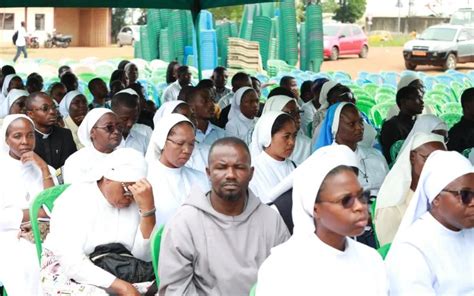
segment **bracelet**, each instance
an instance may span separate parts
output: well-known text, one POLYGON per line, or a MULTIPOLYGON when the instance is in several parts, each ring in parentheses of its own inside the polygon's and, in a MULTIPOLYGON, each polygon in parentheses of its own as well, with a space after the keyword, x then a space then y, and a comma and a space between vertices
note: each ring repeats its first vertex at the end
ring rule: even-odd
POLYGON ((53 179, 52 175, 50 174, 42 179, 44 180, 42 181, 46 181, 50 179, 53 179))
POLYGON ((143 211, 139 209, 139 213, 141 217, 148 217, 154 215, 156 211, 156 210, 155 206, 154 208, 148 211, 144 212, 141 212, 143 211))

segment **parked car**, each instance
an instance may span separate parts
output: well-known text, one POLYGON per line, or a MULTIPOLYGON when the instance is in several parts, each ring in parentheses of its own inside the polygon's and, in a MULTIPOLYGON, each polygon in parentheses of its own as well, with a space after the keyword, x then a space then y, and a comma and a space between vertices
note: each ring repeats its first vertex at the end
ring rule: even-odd
POLYGON ((429 27, 419 36, 414 40, 408 41, 404 46, 403 54, 406 68, 411 70, 415 69, 417 65, 428 65, 441 66, 445 69, 455 69, 458 63, 474 62, 474 27, 468 27, 457 25, 443 24, 429 27))
POLYGON ((122 27, 117 36, 117 44, 121 47, 124 45, 133 45, 135 41, 139 41, 140 39, 140 26, 138 25, 129 25, 131 26, 126 26, 122 27))
POLYGON ((323 25, 324 41, 324 56, 332 60, 337 60, 342 55, 350 55, 357 54, 361 58, 366 58, 369 50, 367 36, 359 26, 351 24, 329 24, 323 25))

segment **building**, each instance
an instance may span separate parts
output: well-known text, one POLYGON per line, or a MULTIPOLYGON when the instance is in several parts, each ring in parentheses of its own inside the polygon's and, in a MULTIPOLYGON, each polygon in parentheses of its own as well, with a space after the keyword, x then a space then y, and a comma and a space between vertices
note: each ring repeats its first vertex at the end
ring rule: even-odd
POLYGON ((71 46, 97 47, 107 46, 111 44, 111 34, 112 14, 110 8, 25 8, 0 8, 0 46, 7 46, 12 45, 12 36, 20 26, 22 21, 26 20, 27 32, 32 36, 37 36, 42 47, 47 37, 47 34, 56 30, 57 33, 68 35, 72 35, 72 41, 71 46))

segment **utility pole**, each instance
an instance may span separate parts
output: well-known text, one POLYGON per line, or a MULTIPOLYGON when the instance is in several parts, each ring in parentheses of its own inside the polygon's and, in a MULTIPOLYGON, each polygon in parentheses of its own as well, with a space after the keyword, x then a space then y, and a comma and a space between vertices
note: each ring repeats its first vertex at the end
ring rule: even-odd
POLYGON ((398 33, 401 33, 401 8, 403 7, 402 2, 401 0, 398 0, 396 6, 398 9, 398 14, 397 23, 398 33))

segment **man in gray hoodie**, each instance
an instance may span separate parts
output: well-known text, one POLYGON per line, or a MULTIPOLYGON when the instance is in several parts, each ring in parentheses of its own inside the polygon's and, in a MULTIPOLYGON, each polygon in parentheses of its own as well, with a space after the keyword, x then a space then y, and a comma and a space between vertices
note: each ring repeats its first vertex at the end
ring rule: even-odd
POLYGON ((216 141, 210 148, 207 173, 213 187, 210 192, 204 193, 194 189, 187 200, 165 227, 162 239, 158 271, 160 280, 159 295, 248 295, 250 289, 257 280, 257 270, 270 253, 270 249, 286 241, 290 235, 282 219, 278 213, 262 203, 248 188, 253 172, 249 150, 244 142, 236 138, 223 138, 216 141))

